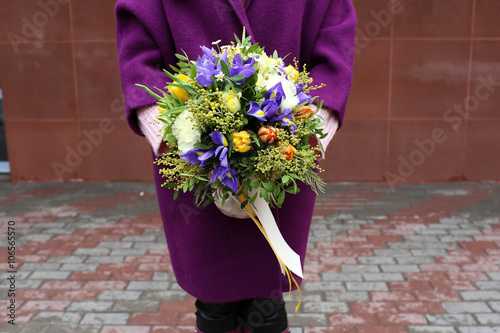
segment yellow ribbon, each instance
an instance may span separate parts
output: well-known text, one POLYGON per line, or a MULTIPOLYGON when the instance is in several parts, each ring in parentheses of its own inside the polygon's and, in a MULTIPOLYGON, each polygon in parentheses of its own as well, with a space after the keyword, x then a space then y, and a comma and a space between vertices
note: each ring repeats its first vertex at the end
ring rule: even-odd
MULTIPOLYGON (((300 287, 297 282, 288 268, 283 262, 277 253, 274 247, 267 234, 265 229, 260 222, 254 215, 251 210, 248 204, 244 207, 246 211, 251 218, 256 224, 270 245, 281 267, 288 279, 289 285, 289 292, 288 297, 290 297, 292 289, 292 283, 291 285, 292 279, 296 286, 299 293, 299 301, 295 309, 296 313, 300 307, 302 295, 300 287)), ((237 198, 239 198, 241 202, 245 201, 246 199, 242 194, 237 198)))

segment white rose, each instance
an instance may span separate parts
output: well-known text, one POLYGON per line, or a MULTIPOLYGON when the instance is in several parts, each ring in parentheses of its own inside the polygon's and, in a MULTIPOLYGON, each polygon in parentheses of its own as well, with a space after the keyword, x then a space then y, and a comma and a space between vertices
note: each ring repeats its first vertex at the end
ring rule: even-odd
POLYGON ((199 128, 198 124, 193 121, 191 112, 186 109, 177 117, 172 126, 172 133, 178 142, 178 147, 182 154, 183 153, 189 150, 194 149, 194 144, 201 142, 201 131, 199 128))

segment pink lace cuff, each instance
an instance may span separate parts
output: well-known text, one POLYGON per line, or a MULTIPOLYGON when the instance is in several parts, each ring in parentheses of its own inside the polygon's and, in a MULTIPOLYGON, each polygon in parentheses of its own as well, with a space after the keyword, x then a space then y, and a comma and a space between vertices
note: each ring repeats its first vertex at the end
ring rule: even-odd
MULTIPOLYGON (((326 154, 327 147, 331 141, 337 130, 339 126, 339 122, 337 118, 334 114, 334 112, 327 109, 321 108, 319 111, 320 116, 323 118, 323 122, 327 122, 322 128, 327 135, 325 138, 318 140, 321 142, 326 154)), ((325 154, 321 154, 321 159, 325 159, 325 154)))
POLYGON ((138 119, 139 127, 142 132, 151 146, 156 156, 161 156, 160 150, 162 146, 162 140, 160 132, 161 130, 161 125, 156 116, 158 113, 158 106, 155 104, 147 106, 137 109, 137 115, 138 119))

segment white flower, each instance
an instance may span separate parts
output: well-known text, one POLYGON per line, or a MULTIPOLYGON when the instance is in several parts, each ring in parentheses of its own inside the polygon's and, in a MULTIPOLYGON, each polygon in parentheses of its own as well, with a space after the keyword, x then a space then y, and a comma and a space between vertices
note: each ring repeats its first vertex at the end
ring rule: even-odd
POLYGON ((201 131, 197 123, 192 120, 192 113, 186 109, 177 117, 172 126, 172 133, 178 142, 178 147, 182 154, 183 153, 194 148, 194 144, 201 142, 201 131))
POLYGON ((289 81, 283 76, 275 74, 266 74, 262 80, 263 86, 267 89, 271 88, 280 82, 281 82, 282 87, 285 94, 285 99, 283 99, 280 106, 280 110, 287 108, 293 108, 299 104, 299 99, 296 95, 296 88, 293 82, 289 81))
POLYGON ((216 75, 215 76, 217 81, 222 82, 224 80, 225 76, 222 72, 220 72, 216 75))
POLYGON ((275 72, 276 60, 267 56, 268 55, 263 54, 256 60, 259 65, 258 66, 258 73, 263 74, 267 72, 275 72))

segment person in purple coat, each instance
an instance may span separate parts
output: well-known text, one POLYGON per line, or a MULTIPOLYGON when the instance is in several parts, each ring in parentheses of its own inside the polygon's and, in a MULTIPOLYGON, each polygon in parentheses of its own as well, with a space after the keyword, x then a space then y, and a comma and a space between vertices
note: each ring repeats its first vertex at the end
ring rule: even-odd
MULTIPOLYGON (((175 53, 186 53, 192 60, 201 54, 201 44, 210 47, 212 42, 221 40, 220 46, 230 44, 235 34, 240 36, 244 27, 249 35, 269 52, 277 50, 280 55, 288 55, 288 61, 296 58, 300 65, 306 64, 316 85, 324 82, 327 86, 314 92, 324 101, 323 118, 328 122, 324 130, 330 134, 322 142, 325 147, 342 124, 346 104, 351 86, 356 18, 351 0, 118 0, 116 5, 117 25, 117 43, 127 119, 132 130, 148 139, 156 156, 161 155, 165 148, 158 135, 160 129, 153 121, 157 113, 156 100, 134 84, 140 83, 149 87, 164 88, 167 77, 162 70, 176 63, 175 53)), ((174 202, 172 190, 161 187, 162 181, 155 164, 155 180, 161 216, 173 268, 178 284, 187 292, 196 298, 196 332, 216 333, 229 332, 279 333, 290 331, 282 294, 289 290, 288 280, 281 274, 279 263, 269 245, 251 219, 237 219, 225 216, 213 203, 204 208, 195 206, 192 193, 181 194, 174 202)), ((274 209, 273 213, 283 236, 292 249, 299 254, 303 265, 316 194, 307 186, 302 184, 300 193, 288 197, 281 209, 274 209)), ((300 285, 301 279, 294 276, 300 285)))

